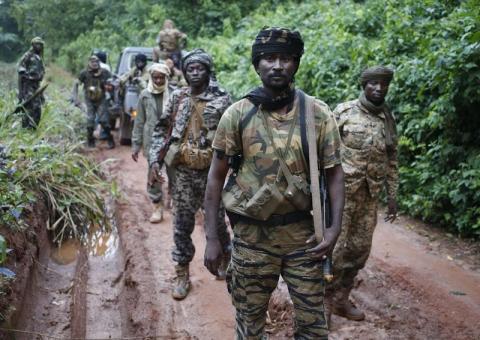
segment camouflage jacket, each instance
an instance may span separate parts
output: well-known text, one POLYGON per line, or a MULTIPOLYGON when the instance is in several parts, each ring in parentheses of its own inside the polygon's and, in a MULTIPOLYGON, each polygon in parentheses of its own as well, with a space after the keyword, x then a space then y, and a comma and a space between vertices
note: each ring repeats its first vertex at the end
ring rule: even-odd
POLYGON ((19 81, 20 87, 18 96, 21 101, 29 97, 38 89, 43 78, 45 73, 44 65, 41 56, 37 54, 32 50, 28 50, 22 57, 19 62, 17 66, 17 71, 19 74, 19 81))
POLYGON ((145 157, 149 158, 149 153, 153 131, 159 120, 159 118, 162 114, 163 104, 163 94, 152 94, 146 89, 141 92, 138 100, 137 115, 134 121, 134 125, 132 133, 132 152, 139 152, 143 145, 143 153, 145 157))
POLYGON ((131 82, 136 85, 139 92, 140 92, 146 88, 149 80, 149 74, 147 70, 147 67, 144 67, 141 71, 136 67, 134 67, 120 77, 120 84, 123 88, 127 82, 131 82))
MULTIPOLYGON (((304 155, 309 150, 303 150, 302 146, 299 111, 299 100, 297 94, 292 110, 285 115, 281 115, 275 112, 270 112, 259 109, 240 133, 241 122, 254 105, 247 99, 243 99, 233 104, 225 113, 221 120, 214 139, 213 148, 223 152, 228 156, 242 155, 242 161, 236 176, 230 178, 224 190, 231 192, 237 198, 238 204, 237 214, 248 215, 243 206, 243 202, 247 201, 261 188, 264 183, 273 183, 276 179, 280 165, 279 161, 262 120, 261 115, 265 115, 267 123, 271 130, 275 145, 281 152, 288 168, 291 173, 309 181, 309 166, 306 161, 304 155), (295 124, 290 147, 286 150, 286 145, 291 123, 295 124)), ((335 120, 329 106, 315 98, 314 107, 316 130, 319 168, 330 168, 341 164, 340 151, 340 138, 335 120)), ((285 200, 275 213, 283 214, 297 210, 292 204, 285 200)), ((281 193, 287 188, 287 181, 283 175, 277 184, 281 193)))
POLYGON ((81 71, 77 79, 82 83, 84 88, 85 100, 89 100, 95 102, 99 102, 105 98, 105 85, 107 81, 111 76, 111 73, 104 69, 100 68, 99 72, 96 75, 87 69, 81 71))
POLYGON ((371 196, 377 198, 385 182, 388 197, 395 199, 398 187, 397 141, 394 141, 394 147, 387 148, 385 142, 385 117, 383 113, 377 114, 370 113, 358 100, 353 100, 339 105, 335 108, 334 112, 338 125, 342 141, 342 163, 345 175, 346 193, 353 193, 366 181, 371 196))
MULTIPOLYGON (((171 95, 164 111, 160 117, 152 136, 152 141, 149 160, 150 165, 158 161, 159 153, 166 145, 169 130, 172 124, 171 117, 175 116, 173 123, 170 142, 180 141, 183 137, 191 116, 192 98, 190 87, 185 87, 180 89, 175 90, 171 95)), ((215 135, 215 132, 221 117, 226 109, 231 103, 231 99, 228 93, 224 90, 217 87, 209 86, 202 94, 195 96, 195 99, 206 102, 205 108, 202 115, 203 119, 203 124, 207 130, 206 138, 208 146, 211 146, 215 135)))

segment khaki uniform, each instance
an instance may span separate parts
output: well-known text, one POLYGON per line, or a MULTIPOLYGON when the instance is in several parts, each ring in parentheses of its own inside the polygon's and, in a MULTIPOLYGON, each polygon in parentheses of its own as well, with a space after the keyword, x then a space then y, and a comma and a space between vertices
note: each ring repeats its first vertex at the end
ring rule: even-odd
MULTIPOLYGON (((143 145, 143 154, 148 160, 153 131, 162 113, 163 104, 163 100, 169 100, 163 98, 163 93, 159 94, 153 94, 146 89, 141 92, 138 102, 137 115, 134 121, 134 125, 132 133, 132 152, 139 152, 143 145)), ((153 203, 157 203, 162 202, 163 196, 161 183, 156 182, 151 185, 147 185, 147 191, 153 203)))
POLYGON ((357 99, 339 105, 334 111, 342 140, 342 161, 345 177, 346 201, 343 215, 342 230, 334 251, 333 259, 335 279, 331 289, 340 289, 351 290, 353 286, 353 281, 359 270, 363 268, 370 252, 373 234, 377 221, 377 209, 380 192, 385 184, 388 197, 395 199, 398 187, 398 174, 396 150, 396 140, 393 147, 387 148, 385 140, 385 117, 384 113, 376 114, 370 113, 357 99))
MULTIPOLYGON (((32 96, 39 88, 45 73, 44 65, 41 56, 37 54, 31 49, 23 55, 18 64, 17 70, 19 78, 19 90, 18 97, 21 102, 26 100, 32 96)), ((40 95, 25 106, 26 112, 22 120, 22 127, 36 127, 40 121, 41 115, 41 106, 44 101, 43 95, 40 95)))
MULTIPOLYGON (((234 225, 234 237, 231 263, 227 272, 227 281, 233 304, 236 309, 236 339, 262 339, 264 335, 265 318, 271 293, 276 288, 280 274, 287 284, 295 309, 296 330, 295 337, 300 339, 327 339, 328 333, 323 304, 325 287, 321 263, 305 253, 305 249, 312 248, 305 243, 314 233, 313 219, 307 210, 304 219, 297 222, 273 226, 253 224, 241 217, 234 225)), ((224 191, 231 192, 239 199, 234 212, 240 215, 248 216, 248 212, 242 208, 244 201, 252 197, 265 182, 274 181, 280 165, 260 116, 264 114, 272 132, 274 142, 284 156, 285 162, 292 174, 297 175, 308 181, 309 169, 304 157, 299 120, 299 102, 297 94, 292 110, 285 115, 259 110, 241 130, 242 120, 254 105, 249 100, 243 99, 232 105, 225 113, 220 122, 213 145, 215 149, 224 152, 227 156, 242 155, 243 159, 236 175, 230 177, 224 191), (286 150, 287 138, 292 121, 295 125, 290 148, 286 150)), ((315 99, 315 116, 318 144, 319 167, 330 168, 340 164, 340 139, 335 121, 327 104, 315 99)), ((299 211, 287 201, 277 208, 273 214, 282 215, 299 211)), ((284 177, 279 183, 280 192, 284 192, 287 185, 284 177)))

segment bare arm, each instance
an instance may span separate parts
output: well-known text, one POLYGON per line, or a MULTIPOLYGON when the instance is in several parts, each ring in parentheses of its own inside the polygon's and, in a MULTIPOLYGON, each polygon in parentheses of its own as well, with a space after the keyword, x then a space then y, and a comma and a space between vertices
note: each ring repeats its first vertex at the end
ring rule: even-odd
POLYGON ((212 274, 217 275, 217 271, 221 261, 222 249, 218 236, 218 232, 217 228, 218 224, 218 212, 220 205, 221 194, 227 173, 229 169, 227 159, 224 154, 215 151, 211 166, 209 171, 207 184, 204 203, 206 221, 205 225, 207 242, 205 252, 204 263, 207 268, 212 274))
POLYGON ((330 239, 334 240, 333 245, 332 243, 330 247, 332 250, 341 231, 342 217, 345 200, 344 175, 343 169, 341 165, 337 165, 331 168, 326 169, 326 174, 327 184, 329 196, 331 207, 332 219, 332 223, 330 227, 326 229, 326 233, 330 239))

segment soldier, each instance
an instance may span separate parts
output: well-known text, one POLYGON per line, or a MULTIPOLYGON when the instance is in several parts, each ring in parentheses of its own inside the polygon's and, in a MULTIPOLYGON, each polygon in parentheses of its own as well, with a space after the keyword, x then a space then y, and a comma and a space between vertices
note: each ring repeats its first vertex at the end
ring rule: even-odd
POLYGON ((176 68, 173 62, 170 58, 166 58, 168 59, 165 59, 165 64, 169 67, 170 71, 170 79, 169 84, 177 88, 181 88, 182 87, 187 86, 187 84, 183 76, 183 72, 176 68))
POLYGON ((149 74, 146 67, 147 63, 147 57, 144 53, 140 53, 135 56, 134 62, 135 60, 135 66, 126 73, 120 77, 120 86, 124 87, 127 82, 131 82, 137 86, 139 93, 146 88, 149 80, 149 74))
POLYGON ((370 252, 373 234, 377 221, 377 210, 379 194, 385 182, 388 201, 388 214, 385 220, 392 222, 396 219, 397 210, 396 197, 398 185, 398 175, 396 150, 397 146, 396 125, 393 117, 385 103, 389 85, 393 77, 393 71, 383 66, 376 66, 365 70, 361 75, 360 81, 363 90, 360 95, 359 99, 343 103, 337 106, 334 113, 337 120, 342 140, 342 160, 345 173, 346 193, 346 200, 343 218, 342 231, 333 254, 333 258, 335 277, 333 284, 328 287, 327 295, 332 304, 332 313, 353 320, 362 321, 366 315, 354 305, 348 298, 353 287, 354 279, 360 269, 364 267, 370 252))
POLYGON ((83 84, 85 101, 87 108, 87 142, 88 147, 95 147, 95 139, 93 135, 96 117, 98 116, 98 120, 107 137, 108 148, 111 149, 115 147, 115 145, 111 131, 108 111, 106 108, 105 86, 108 80, 111 76, 110 72, 100 67, 100 59, 95 55, 90 56, 87 68, 80 73, 78 79, 75 83, 73 88, 72 97, 78 107, 80 104, 78 98, 78 87, 81 82, 83 84))
MULTIPOLYGON (((44 44, 43 38, 36 37, 31 40, 31 49, 25 53, 19 61, 17 70, 18 74, 19 91, 18 96, 20 103, 30 98, 39 88, 45 73, 44 65, 42 60, 44 44)), ((24 106, 26 111, 22 119, 22 127, 27 128, 36 128, 40 122, 41 116, 41 106, 44 102, 44 98, 43 95, 39 95, 24 106)))
POLYGON ((333 247, 340 231, 344 195, 343 178, 340 155, 340 138, 332 112, 324 102, 306 95, 294 87, 294 77, 300 64, 304 44, 299 32, 274 27, 261 29, 252 46, 252 63, 263 84, 227 109, 219 124, 213 144, 214 154, 209 174, 205 199, 207 243, 205 253, 205 265, 212 273, 216 273, 220 261, 221 251, 216 226, 216 213, 219 208, 220 196, 230 164, 233 172, 224 188, 222 195, 234 233, 232 259, 227 271, 227 283, 236 311, 236 339, 265 339, 264 329, 270 296, 276 286, 281 275, 287 284, 295 309, 296 339, 328 339, 328 334, 323 302, 325 285, 323 276, 322 261, 333 247), (305 119, 305 109, 314 116, 320 168, 325 169, 332 210, 332 225, 325 231, 324 242, 314 245, 314 227, 311 212, 311 195, 309 189, 309 167, 305 155, 309 150, 304 145, 305 119))
POLYGON ((185 47, 187 38, 186 34, 176 29, 174 24, 172 20, 167 19, 164 22, 162 30, 158 34, 157 38, 157 42, 158 46, 154 48, 153 53, 153 61, 158 62, 161 60, 172 59, 176 68, 181 70, 181 50, 185 47))
MULTIPOLYGON (((202 207, 208 172, 213 152, 211 144, 219 121, 221 116, 230 103, 230 96, 223 89, 210 87, 210 75, 213 65, 211 57, 204 51, 200 49, 196 49, 186 55, 182 61, 184 75, 189 86, 174 91, 154 131, 150 153, 151 174, 154 180, 161 177, 160 170, 161 166, 159 156, 160 152, 164 149, 171 121, 173 121, 171 136, 165 161, 169 160, 169 165, 175 166, 174 189, 172 195, 174 214, 173 226, 174 232, 174 248, 172 252, 173 261, 178 264, 174 267, 177 275, 172 294, 173 298, 182 299, 186 297, 191 287, 189 276, 189 265, 194 255, 195 249, 191 237, 195 223, 195 213, 202 207)), ((224 265, 228 262, 230 251, 230 239, 225 221, 225 209, 217 209, 219 245, 224 256, 224 265)), ((222 278, 222 273, 218 273, 218 278, 222 278)))
MULTIPOLYGON (((170 71, 166 65, 163 64, 153 63, 148 70, 150 77, 147 88, 142 91, 139 97, 137 111, 137 115, 134 121, 134 125, 132 133, 132 158, 136 163, 138 160, 138 155, 143 145, 143 154, 148 160, 153 130, 158 123, 158 119, 163 112, 169 97, 169 82, 168 78, 170 71)), ((160 223, 163 219, 163 204, 162 183, 159 181, 148 182, 147 191, 153 204, 153 212, 149 220, 152 223, 160 223)), ((149 167, 148 178, 152 178, 149 167)))

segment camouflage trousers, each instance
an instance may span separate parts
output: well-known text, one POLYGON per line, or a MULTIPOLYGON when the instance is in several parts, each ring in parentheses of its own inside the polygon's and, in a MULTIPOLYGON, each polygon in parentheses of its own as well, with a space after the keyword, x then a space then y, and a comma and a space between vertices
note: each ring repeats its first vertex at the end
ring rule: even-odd
POLYGON ((87 108, 87 129, 95 129, 96 120, 98 117, 98 122, 103 129, 110 131, 110 125, 109 114, 105 97, 99 102, 94 102, 88 99, 85 99, 85 103, 87 108))
MULTIPOLYGON (((204 170, 197 170, 191 169, 182 165, 175 167, 174 183, 172 195, 173 208, 174 212, 173 226, 174 232, 174 247, 172 253, 173 261, 179 264, 186 264, 192 261, 195 251, 191 236, 195 225, 195 214, 202 206, 204 198, 208 173, 208 168, 204 170)), ((230 238, 225 221, 225 210, 222 203, 218 212, 218 232, 219 238, 225 252, 230 251, 230 238)))
POLYGON ((295 339, 328 339, 328 330, 325 317, 324 302, 324 290, 325 286, 321 263, 307 254, 305 250, 313 246, 305 244, 306 240, 314 233, 311 221, 307 221, 288 225, 275 227, 255 226, 237 223, 234 228, 234 235, 232 254, 232 259, 227 271, 227 285, 233 304, 236 309, 236 339, 265 339, 264 329, 270 297, 277 285, 280 274, 286 283, 295 308, 295 339))
MULTIPOLYGON (((41 107, 45 100, 42 94, 32 100, 24 107, 25 111, 22 116, 22 128, 36 128, 40 122, 41 116, 41 107)), ((20 96, 20 101, 23 101, 29 98, 37 91, 40 86, 40 83, 33 82, 29 82, 24 86, 23 91, 20 96)))
POLYGON ((377 222, 377 215, 378 197, 372 198, 370 194, 366 183, 363 183, 355 193, 346 193, 346 197, 342 223, 342 230, 333 253, 334 277, 334 282, 327 288, 330 295, 335 290, 342 290, 348 292, 353 288, 354 279, 360 269, 364 267, 370 253, 373 235, 377 222))

